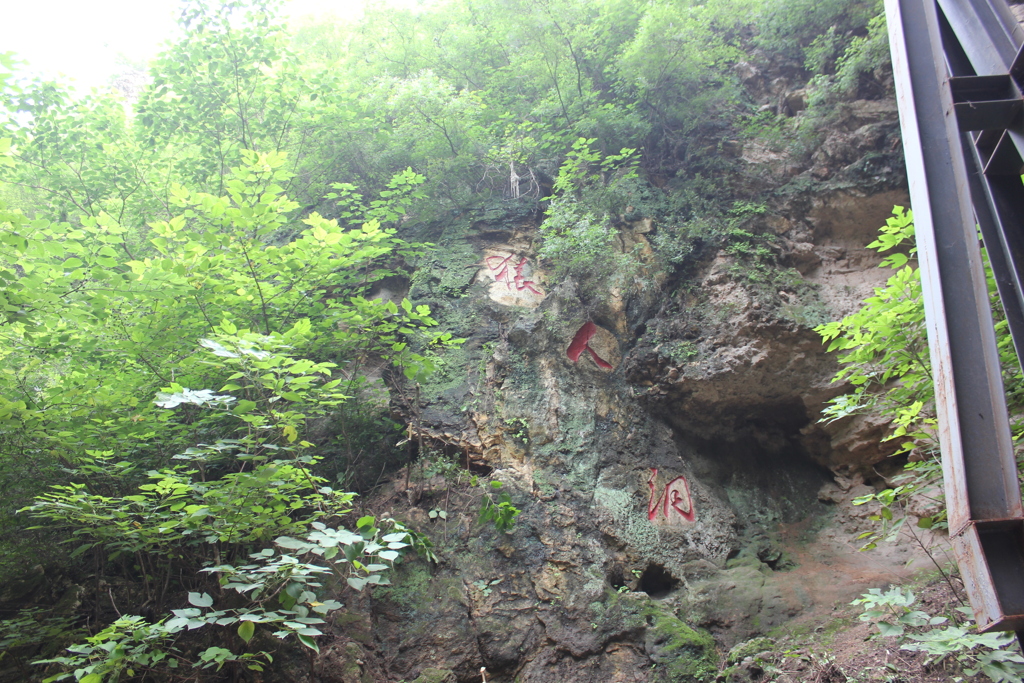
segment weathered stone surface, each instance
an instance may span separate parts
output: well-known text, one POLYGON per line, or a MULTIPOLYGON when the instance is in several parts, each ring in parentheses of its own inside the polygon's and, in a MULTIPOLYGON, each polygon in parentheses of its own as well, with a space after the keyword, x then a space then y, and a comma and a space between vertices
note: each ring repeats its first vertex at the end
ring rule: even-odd
POLYGON ((379 664, 371 657, 366 655, 358 643, 352 642, 345 643, 335 643, 322 650, 315 663, 315 673, 322 680, 329 680, 338 683, 375 683, 383 673, 379 664))
POLYGON ((456 683, 457 678, 454 672, 444 669, 429 668, 423 670, 413 683, 456 683))

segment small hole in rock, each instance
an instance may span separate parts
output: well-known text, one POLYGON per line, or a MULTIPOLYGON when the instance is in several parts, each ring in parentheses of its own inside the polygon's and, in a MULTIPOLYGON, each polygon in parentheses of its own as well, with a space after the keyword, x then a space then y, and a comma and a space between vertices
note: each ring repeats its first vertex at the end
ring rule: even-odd
POLYGON ((656 564, 650 564, 640 576, 639 585, 639 590, 644 592, 653 598, 662 598, 668 596, 679 582, 662 566, 656 564))
POLYGON ((610 572, 608 576, 609 583, 610 583, 613 590, 618 591, 623 588, 627 587, 623 572, 621 567, 615 567, 610 572))
POLYGON ((482 464, 472 461, 470 461, 468 471, 473 474, 480 476, 488 476, 493 472, 494 468, 488 465, 482 464))

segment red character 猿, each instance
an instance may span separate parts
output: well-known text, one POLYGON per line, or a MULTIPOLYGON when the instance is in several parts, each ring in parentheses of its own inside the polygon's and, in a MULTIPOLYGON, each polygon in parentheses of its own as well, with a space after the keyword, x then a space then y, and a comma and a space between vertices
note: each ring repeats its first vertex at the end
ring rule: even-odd
POLYGON ((487 257, 485 261, 489 269, 494 273, 495 282, 504 282, 510 291, 515 286, 516 291, 528 290, 542 297, 542 292, 535 288, 535 282, 531 280, 526 280, 522 272, 528 262, 527 257, 521 257, 519 263, 509 268, 510 261, 515 256, 511 254, 503 258, 496 255, 487 257), (492 265, 492 259, 497 261, 497 265, 492 265))

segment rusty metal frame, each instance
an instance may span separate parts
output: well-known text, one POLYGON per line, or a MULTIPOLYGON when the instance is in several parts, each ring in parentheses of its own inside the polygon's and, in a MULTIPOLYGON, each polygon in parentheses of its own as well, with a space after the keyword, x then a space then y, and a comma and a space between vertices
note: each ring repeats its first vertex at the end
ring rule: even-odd
POLYGON ((921 268, 951 540, 979 629, 1024 631, 1024 517, 995 336, 976 225, 980 227, 1017 349, 1024 348, 1024 190, 1020 177, 1024 144, 1024 101, 1021 97, 1024 35, 1003 0, 886 0, 886 13, 921 268))

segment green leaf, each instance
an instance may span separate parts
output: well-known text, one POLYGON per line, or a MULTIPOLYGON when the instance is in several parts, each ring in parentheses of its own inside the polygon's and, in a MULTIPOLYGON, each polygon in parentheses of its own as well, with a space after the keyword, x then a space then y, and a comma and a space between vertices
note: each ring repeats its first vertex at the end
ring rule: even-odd
POLYGON ((242 399, 244 400, 239 400, 232 412, 236 414, 246 414, 251 412, 256 409, 257 405, 254 401, 242 399))
POLYGON ((308 635, 298 634, 298 640, 305 646, 310 649, 319 654, 319 648, 314 638, 308 635))
POLYGON ((904 633, 904 628, 899 625, 894 625, 884 621, 879 621, 877 625, 882 636, 889 637, 901 635, 904 633))
POLYGON ((311 544, 294 538, 281 536, 275 539, 274 543, 283 548, 295 550, 305 550, 309 548, 311 544))
POLYGON ((906 265, 908 261, 908 257, 906 255, 899 253, 895 253, 884 259, 881 265, 895 269, 899 269, 906 265))
POLYGON ((255 624, 251 621, 244 621, 239 624, 237 631, 239 636, 247 643, 252 639, 255 631, 255 624))
POLYGON ((209 607, 213 605, 213 598, 208 594, 206 593, 188 592, 188 599, 189 603, 197 607, 209 607))

